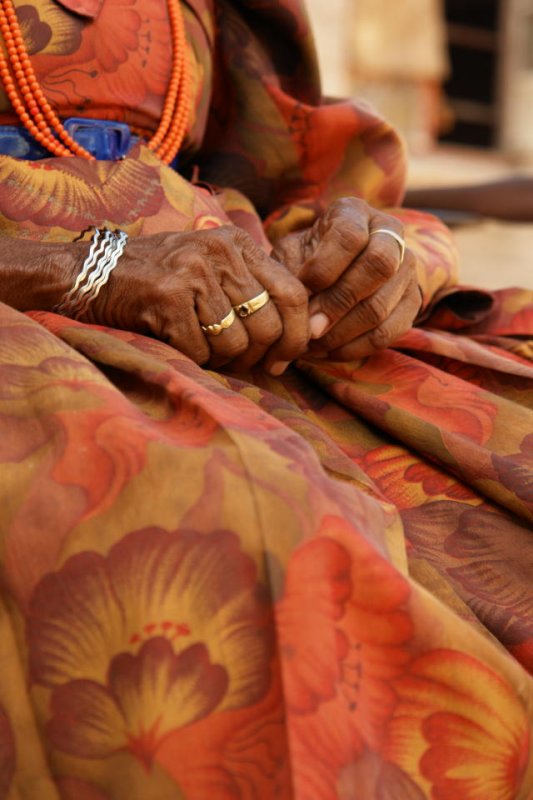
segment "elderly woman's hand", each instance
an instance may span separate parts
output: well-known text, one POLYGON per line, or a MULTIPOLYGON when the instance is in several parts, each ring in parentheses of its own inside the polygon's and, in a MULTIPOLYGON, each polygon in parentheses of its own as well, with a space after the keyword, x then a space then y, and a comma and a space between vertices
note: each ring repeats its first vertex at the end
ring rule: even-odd
POLYGON ((311 294, 310 307, 312 344, 309 351, 316 356, 326 355, 337 360, 349 360, 367 355, 378 349, 386 347, 410 328, 420 308, 421 298, 416 279, 415 258, 407 248, 402 262, 400 244, 390 234, 373 232, 386 228, 403 237, 402 225, 395 217, 373 209, 364 201, 354 198, 347 198, 335 202, 310 228, 281 239, 276 245, 273 255, 301 280, 311 294))
POLYGON ((232 368, 245 369, 264 359, 265 369, 272 369, 277 362, 292 361, 306 350, 309 338, 308 298, 302 283, 260 249, 246 233, 236 227, 225 226, 197 232, 160 234, 130 239, 118 264, 105 288, 89 308, 85 319, 126 329, 148 333, 172 345, 198 363, 217 367, 231 363, 232 368), (234 306, 258 296, 264 289, 268 290, 271 300, 246 319, 236 318, 232 325, 215 336, 203 331, 201 327, 220 322, 234 306))

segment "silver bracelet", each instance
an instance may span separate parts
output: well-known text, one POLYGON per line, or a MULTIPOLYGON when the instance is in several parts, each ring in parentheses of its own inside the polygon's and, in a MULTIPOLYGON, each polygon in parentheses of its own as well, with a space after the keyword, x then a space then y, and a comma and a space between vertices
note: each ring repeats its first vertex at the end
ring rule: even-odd
POLYGON ((128 237, 124 231, 114 231, 95 229, 89 253, 85 261, 73 287, 68 291, 55 309, 57 313, 74 318, 81 316, 87 309, 89 305, 98 295, 102 288, 107 282, 112 271, 117 265, 118 261, 124 250, 128 237))

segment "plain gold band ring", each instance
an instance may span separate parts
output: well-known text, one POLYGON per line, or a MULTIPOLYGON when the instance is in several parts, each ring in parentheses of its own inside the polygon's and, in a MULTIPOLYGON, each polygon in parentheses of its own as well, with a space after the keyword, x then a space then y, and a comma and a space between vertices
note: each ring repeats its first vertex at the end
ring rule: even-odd
POLYGON ((394 230, 379 228, 381 229, 372 230, 369 235, 372 236, 376 234, 386 234, 390 236, 396 240, 400 246, 400 265, 403 261, 406 247, 404 239, 398 234, 394 230))
POLYGON ((220 335, 223 331, 231 326, 235 321, 236 317, 235 310, 232 308, 230 311, 219 323, 215 323, 207 325, 201 325, 202 331, 212 336, 216 336, 220 335))
POLYGON ((244 319, 255 313, 267 304, 270 300, 270 296, 267 290, 263 290, 259 295, 249 300, 232 307, 239 317, 244 319))

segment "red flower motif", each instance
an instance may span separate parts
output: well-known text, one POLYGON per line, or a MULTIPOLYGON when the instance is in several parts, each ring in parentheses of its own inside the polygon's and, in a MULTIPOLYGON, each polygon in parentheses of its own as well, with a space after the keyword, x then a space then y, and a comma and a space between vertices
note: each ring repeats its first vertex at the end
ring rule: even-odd
POLYGON ((422 790, 425 796, 440 800, 513 800, 518 797, 529 752, 529 726, 526 711, 509 684, 489 668, 474 658, 455 650, 432 651, 413 662, 406 676, 393 682, 398 701, 387 731, 387 740, 382 752, 386 759, 400 766, 422 790))
POLYGON ((304 796, 311 795, 309 786, 315 785, 317 799, 334 798, 338 772, 342 766, 352 762, 365 745, 374 748, 382 741, 387 721, 395 707, 395 696, 390 684, 392 679, 402 673, 409 660, 408 644, 412 633, 412 624, 404 606, 410 594, 407 581, 348 524, 339 518, 326 517, 316 539, 308 542, 295 552, 289 563, 284 594, 276 608, 284 695, 288 710, 288 724, 297 773, 295 780, 304 796))
POLYGON ((169 37, 167 6, 164 0, 157 0, 151 4, 149 14, 144 13, 136 0, 106 0, 96 18, 83 29, 80 49, 66 62, 64 55, 45 54, 35 60, 46 96, 64 106, 65 96, 74 108, 81 98, 91 98, 92 107, 105 109, 110 107, 110 101, 118 106, 133 109, 147 101, 155 117, 160 112, 160 98, 164 96, 170 77, 172 50, 169 37))
MULTIPOLYGON (((367 384, 372 396, 372 403, 376 400, 375 395, 390 408, 389 416, 393 413, 398 426, 400 418, 399 413, 405 414, 435 426, 447 437, 455 434, 478 445, 484 444, 492 435, 494 421, 497 415, 497 406, 492 402, 489 394, 481 389, 399 352, 386 350, 371 357, 357 369, 357 390, 364 389, 367 384)), ((350 391, 348 386, 345 391, 349 403, 350 391)))
POLYGON ((422 506, 430 499, 443 498, 466 501, 476 497, 470 490, 456 479, 417 457, 405 449, 394 445, 384 445, 372 450, 359 460, 363 470, 375 483, 386 498, 400 510, 422 506))
MULTIPOLYGON (((37 346, 36 365, 22 367, 6 365, 0 367, 0 402, 10 403, 38 392, 52 393, 58 388, 63 391, 64 400, 60 409, 41 422, 61 440, 61 451, 53 468, 54 479, 62 485, 79 485, 87 499, 87 512, 95 513, 109 507, 129 480, 140 472, 144 466, 146 448, 149 442, 169 440, 183 447, 201 447, 211 439, 218 426, 210 407, 200 399, 206 393, 195 388, 190 380, 182 380, 170 370, 156 368, 151 376, 147 370, 143 375, 146 394, 150 394, 150 383, 167 385, 168 402, 163 405, 164 415, 155 418, 143 413, 110 385, 97 369, 83 360, 64 356, 67 349, 64 344, 58 343, 58 353, 38 362, 40 339, 50 340, 36 329, 37 335, 29 337, 37 346), (83 414, 79 413, 79 395, 81 389, 92 397, 93 408, 84 407, 83 414), (78 470, 80 451, 84 455, 85 470, 78 470)), ((123 364, 116 356, 113 364, 118 368, 123 364)), ((84 336, 83 326, 77 326, 76 333, 84 336)), ((93 342, 98 343, 96 331, 91 331, 93 342)), ((138 369, 142 369, 144 359, 139 358, 138 369)), ((129 371, 136 372, 130 362, 129 371)), ((148 401, 147 410, 154 410, 148 401)))
POLYGON ((31 665, 35 681, 52 689, 53 718, 48 728, 52 741, 62 750, 86 758, 102 758, 124 748, 144 763, 150 763, 162 741, 173 731, 216 710, 234 709, 256 702, 267 690, 269 681, 270 637, 268 623, 268 607, 256 582, 256 569, 252 560, 241 552, 236 535, 225 530, 203 535, 189 530, 169 533, 160 529, 148 529, 130 534, 112 548, 107 557, 87 552, 71 557, 59 571, 44 578, 35 591, 31 604, 28 632, 31 665))
POLYGON ((377 682, 382 706, 384 688, 380 682, 389 680, 408 659, 404 648, 411 635, 411 623, 403 607, 409 595, 409 584, 386 559, 378 554, 351 525, 338 517, 325 517, 317 536, 295 552, 288 565, 284 595, 276 609, 282 658, 286 699, 293 712, 303 714, 314 711, 323 702, 342 693, 348 708, 366 706, 377 682))

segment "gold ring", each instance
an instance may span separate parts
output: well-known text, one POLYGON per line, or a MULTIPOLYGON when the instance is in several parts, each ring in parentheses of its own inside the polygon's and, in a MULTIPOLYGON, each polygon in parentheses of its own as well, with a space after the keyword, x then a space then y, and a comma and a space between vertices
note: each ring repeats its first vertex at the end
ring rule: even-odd
POLYGON ((228 314, 218 323, 214 323, 209 325, 201 325, 201 329, 206 333, 213 336, 217 336, 221 334, 223 330, 227 329, 235 322, 236 316, 234 309, 232 308, 228 314))
POLYGON ((381 233, 383 234, 387 234, 396 240, 400 246, 400 265, 403 261, 406 247, 404 239, 398 234, 394 231, 389 229, 377 229, 370 232, 370 236, 381 233))
POLYGON ((268 303, 270 296, 267 290, 263 290, 258 296, 234 306, 233 308, 239 317, 244 319, 255 313, 268 303))

